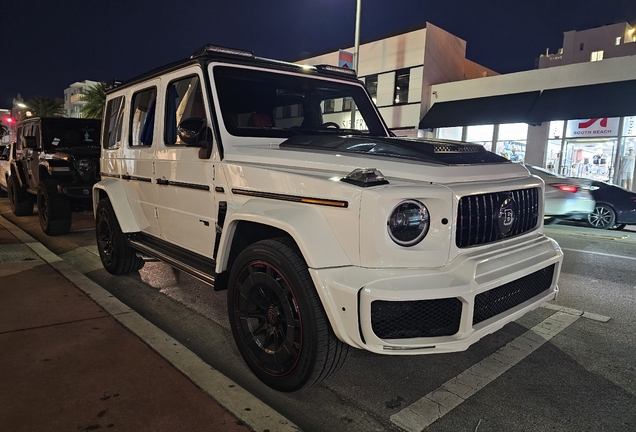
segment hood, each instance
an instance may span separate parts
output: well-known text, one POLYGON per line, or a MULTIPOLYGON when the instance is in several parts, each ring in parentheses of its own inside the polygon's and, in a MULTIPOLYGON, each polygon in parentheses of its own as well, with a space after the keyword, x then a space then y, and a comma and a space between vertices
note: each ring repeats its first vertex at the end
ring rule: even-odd
POLYGON ((304 136, 298 135, 279 144, 281 149, 305 150, 316 152, 363 154, 367 156, 408 160, 448 166, 455 165, 468 165, 502 163, 511 163, 509 160, 486 150, 482 145, 443 140, 435 140, 431 139, 423 140, 414 139, 352 136, 304 136))
POLYGON ((54 153, 50 153, 50 158, 57 159, 61 159, 65 160, 71 157, 76 159, 87 158, 94 159, 100 157, 100 147, 65 147, 60 148, 56 148, 54 153))

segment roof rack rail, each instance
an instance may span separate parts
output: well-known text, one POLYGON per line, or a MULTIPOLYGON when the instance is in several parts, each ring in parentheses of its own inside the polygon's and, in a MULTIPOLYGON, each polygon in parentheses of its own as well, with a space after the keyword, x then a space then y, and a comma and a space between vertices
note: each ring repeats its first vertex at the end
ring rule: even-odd
POLYGON ((320 65, 316 65, 316 68, 321 71, 329 72, 333 72, 342 74, 346 74, 352 76, 357 76, 357 74, 355 70, 344 67, 339 67, 331 65, 322 64, 320 65))
POLYGON ((194 52, 190 58, 194 58, 202 56, 208 54, 216 54, 254 58, 254 54, 252 51, 235 49, 208 44, 201 47, 194 52))
POLYGON ((123 81, 115 79, 110 79, 112 80, 106 81, 105 86, 105 90, 108 91, 109 91, 121 85, 123 81))

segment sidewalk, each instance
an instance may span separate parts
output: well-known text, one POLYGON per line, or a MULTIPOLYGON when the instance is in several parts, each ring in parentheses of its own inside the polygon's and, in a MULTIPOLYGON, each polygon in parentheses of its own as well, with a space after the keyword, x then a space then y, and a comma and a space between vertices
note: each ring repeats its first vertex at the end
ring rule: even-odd
POLYGON ((0 430, 9 432, 22 431, 247 431, 252 430, 202 391, 187 378, 115 319, 0 223, 0 430))

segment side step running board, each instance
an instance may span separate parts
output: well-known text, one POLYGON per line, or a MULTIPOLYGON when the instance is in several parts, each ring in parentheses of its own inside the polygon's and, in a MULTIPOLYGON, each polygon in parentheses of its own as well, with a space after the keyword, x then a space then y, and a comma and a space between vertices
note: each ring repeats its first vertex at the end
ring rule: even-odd
POLYGON ((157 244, 160 240, 150 239, 136 236, 133 238, 129 238, 129 242, 130 246, 145 255, 156 258, 178 269, 183 271, 208 284, 214 286, 214 261, 201 256, 195 255, 188 251, 179 251, 174 246, 169 250, 165 250, 157 244), (183 258, 190 258, 189 260, 193 264, 187 264, 183 258))

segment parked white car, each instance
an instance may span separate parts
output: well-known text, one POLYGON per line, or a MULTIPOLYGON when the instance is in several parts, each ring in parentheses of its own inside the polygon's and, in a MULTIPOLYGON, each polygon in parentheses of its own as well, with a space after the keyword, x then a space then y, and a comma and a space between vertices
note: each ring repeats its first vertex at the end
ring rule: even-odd
POLYGON ((534 175, 538 175, 545 183, 545 205, 544 216, 546 219, 545 223, 551 223, 562 219, 587 220, 589 214, 595 209, 595 201, 590 191, 592 186, 590 180, 560 176, 545 169, 528 165, 524 166, 534 175))
POLYGON ((461 351, 525 313, 556 297, 562 254, 558 245, 542 233, 544 183, 521 166, 487 151, 480 145, 438 140, 419 141, 393 138, 366 90, 353 71, 327 66, 302 66, 256 57, 250 52, 205 45, 189 59, 152 72, 108 91, 102 130, 101 180, 93 189, 98 249, 105 269, 116 275, 141 269, 146 257, 158 258, 228 292, 228 314, 235 341, 247 365, 266 385, 289 392, 318 382, 340 369, 350 346, 388 355, 412 355, 461 351))
POLYGON ((15 155, 13 154, 14 150, 14 143, 8 143, 6 144, 0 144, 0 195, 5 196, 7 195, 7 189, 8 179, 11 172, 10 166, 13 159, 15 155))

